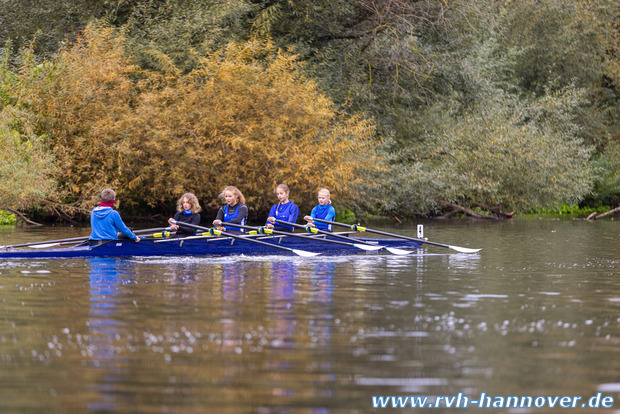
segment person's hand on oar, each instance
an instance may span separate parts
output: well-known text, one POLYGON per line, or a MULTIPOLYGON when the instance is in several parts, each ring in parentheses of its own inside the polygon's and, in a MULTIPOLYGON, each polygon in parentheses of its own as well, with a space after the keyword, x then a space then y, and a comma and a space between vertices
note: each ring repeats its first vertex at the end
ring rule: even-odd
MULTIPOLYGON (((226 231, 230 234, 231 230, 224 227, 222 227, 222 222, 232 222, 244 225, 246 222, 248 213, 248 209, 245 203, 245 198, 239 189, 233 186, 227 186, 220 195, 219 197, 224 200, 226 204, 219 209, 216 218, 213 222, 219 231, 226 231)), ((242 231, 232 230, 234 233, 242 234, 242 231)))
POLYGON ((304 217, 304 221, 305 220, 307 221, 307 225, 306 223, 305 227, 314 227, 315 225, 313 220, 311 216, 308 215, 304 217))
POLYGON ((274 229, 281 231, 293 232, 295 228, 280 225, 276 223, 276 219, 284 220, 290 222, 296 222, 299 214, 299 207, 289 199, 290 192, 289 187, 285 184, 279 184, 274 191, 274 193, 278 199, 278 203, 272 206, 269 212, 269 215, 266 221, 265 226, 270 229, 274 229))
MULTIPOLYGON (((374 244, 364 241, 355 241, 355 243, 351 243, 351 238, 337 234, 330 231, 325 230, 321 230, 314 227, 308 227, 303 225, 299 225, 294 223, 285 222, 280 220, 275 220, 279 223, 296 227, 300 228, 304 228, 310 233, 321 234, 335 238, 343 240, 347 240, 350 245, 355 245, 354 247, 360 248, 366 250, 377 250, 373 248, 378 244, 374 244), (372 248, 365 248, 359 246, 366 246, 372 248)), ((397 248, 389 247, 385 247, 381 246, 380 248, 388 251, 396 255, 406 255, 412 253, 412 251, 397 248)))
POLYGON ((333 220, 336 216, 336 212, 334 208, 331 204, 331 195, 328 189, 323 188, 318 191, 317 196, 319 204, 313 208, 310 215, 303 218, 311 224, 307 227, 315 227, 321 230, 333 231, 332 225, 324 225, 322 224, 318 225, 313 222, 314 218, 319 218, 327 220, 333 220))
MULTIPOLYGON (((244 226, 228 223, 223 223, 227 226, 235 227, 253 230, 260 234, 265 234, 280 235, 288 237, 294 237, 321 242, 351 246, 362 250, 369 251, 386 250, 397 255, 404 255, 412 253, 411 251, 401 249, 397 249, 376 244, 367 244, 364 242, 360 242, 349 240, 347 242, 322 238, 314 238, 310 239, 311 235, 303 234, 298 234, 289 232, 270 229, 266 227, 260 227, 244 226)), ((275 220, 278 222, 286 226, 304 227, 303 225, 299 225, 281 220, 275 220)), ((326 232, 325 233, 333 237, 338 237, 338 235, 326 232)), ((344 239, 349 239, 345 237, 344 239)))
MULTIPOLYGON (((297 255, 304 257, 311 257, 321 254, 307 251, 289 248, 282 246, 276 245, 258 240, 253 239, 246 236, 239 235, 233 234, 228 231, 222 231, 215 229, 211 229, 186 223, 179 222, 175 221, 174 224, 178 224, 178 225, 197 229, 198 230, 207 230, 210 234, 219 236, 230 237, 234 239, 242 240, 251 243, 259 244, 265 246, 273 248, 291 252, 297 255)), ((222 223, 220 220, 220 226, 222 223)), ((227 225, 230 223, 226 223, 227 225)))

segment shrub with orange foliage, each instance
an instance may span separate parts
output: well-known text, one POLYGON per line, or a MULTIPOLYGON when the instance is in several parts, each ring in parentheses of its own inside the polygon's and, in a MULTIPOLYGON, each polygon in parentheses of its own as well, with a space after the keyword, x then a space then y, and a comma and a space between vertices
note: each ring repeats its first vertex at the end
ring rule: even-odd
POLYGON ((200 68, 183 75, 169 61, 165 71, 155 73, 138 70, 123 52, 124 39, 110 27, 90 25, 76 44, 62 51, 56 64, 56 74, 38 86, 38 103, 60 171, 58 201, 71 202, 85 210, 90 208, 102 186, 114 186, 121 200, 137 205, 157 206, 169 203, 186 191, 193 191, 206 204, 217 205, 216 197, 225 185, 236 185, 245 193, 249 209, 264 211, 274 202, 271 192, 277 183, 288 183, 296 203, 313 205, 316 189, 328 186, 342 202, 354 196, 355 185, 363 170, 376 168, 372 143, 374 125, 365 118, 340 114, 335 106, 319 89, 316 83, 304 76, 294 57, 276 50, 268 43, 230 44, 226 49, 208 56, 199 56, 200 68))

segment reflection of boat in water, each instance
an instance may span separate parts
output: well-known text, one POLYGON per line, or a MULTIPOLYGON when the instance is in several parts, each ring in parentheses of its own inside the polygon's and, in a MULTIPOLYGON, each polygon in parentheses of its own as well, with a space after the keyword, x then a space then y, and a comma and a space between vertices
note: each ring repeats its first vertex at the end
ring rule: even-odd
POLYGON ((124 273, 117 260, 113 258, 92 258, 88 260, 90 268, 89 276, 90 284, 90 308, 88 324, 89 330, 88 345, 84 351, 84 356, 88 358, 89 366, 98 371, 99 375, 86 385, 87 391, 94 395, 87 405, 89 411, 109 411, 117 408, 118 400, 115 391, 118 384, 126 380, 126 371, 123 367, 125 362, 118 354, 117 337, 123 326, 117 315, 119 302, 119 287, 123 284, 124 273))
MULTIPOLYGON (((33 258, 76 258, 99 257, 156 256, 197 256, 260 255, 295 255, 294 250, 311 252, 329 256, 356 254, 366 252, 353 244, 359 243, 368 244, 393 249, 416 249, 422 245, 418 242, 402 239, 363 237, 352 236, 351 232, 333 233, 347 236, 351 243, 335 244, 319 240, 325 238, 342 242, 342 238, 337 239, 328 235, 311 235, 304 237, 249 235, 235 238, 212 236, 191 237, 180 239, 176 238, 161 240, 143 240, 138 243, 128 240, 114 240, 104 244, 91 246, 81 245, 70 247, 29 250, 7 248, 0 252, 0 259, 33 258), (271 244, 276 247, 245 240, 245 238, 271 244)), ((386 250, 380 248, 376 251, 386 250)))

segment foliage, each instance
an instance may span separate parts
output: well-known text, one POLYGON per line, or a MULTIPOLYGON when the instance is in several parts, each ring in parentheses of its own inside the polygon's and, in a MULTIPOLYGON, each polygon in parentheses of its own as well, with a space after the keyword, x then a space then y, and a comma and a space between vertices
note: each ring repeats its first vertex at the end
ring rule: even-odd
POLYGON ((90 26, 75 45, 64 48, 56 59, 45 66, 40 76, 24 76, 22 82, 22 100, 29 102, 37 116, 38 127, 48 134, 47 144, 55 156, 57 189, 51 200, 61 206, 70 214, 78 212, 86 213, 104 186, 118 186, 121 182, 120 167, 126 160, 125 155, 129 147, 129 139, 121 128, 121 120, 132 111, 136 91, 134 82, 129 77, 138 73, 123 53, 122 37, 116 37, 113 29, 103 26, 90 26))
POLYGON ((273 201, 268 195, 277 183, 287 182, 301 204, 313 199, 317 188, 329 187, 343 203, 350 198, 361 168, 372 168, 373 158, 370 140, 374 132, 373 124, 362 117, 339 114, 331 101, 319 92, 316 84, 302 74, 294 57, 273 49, 269 43, 250 42, 230 45, 223 51, 207 56, 198 56, 199 67, 185 75, 169 61, 166 73, 141 71, 131 64, 124 52, 124 38, 107 26, 90 26, 77 44, 62 51, 54 66, 57 74, 33 85, 32 99, 40 113, 45 115, 41 122, 49 133, 49 143, 56 156, 59 173, 58 201, 86 211, 104 186, 116 187, 119 200, 137 207, 144 203, 152 207, 163 205, 187 191, 194 191, 205 203, 213 205, 224 185, 236 185, 244 192, 250 209, 266 210, 273 201))
POLYGON ((339 115, 330 100, 319 92, 316 84, 302 75, 294 57, 272 49, 270 45, 251 42, 244 44, 231 44, 223 51, 199 59, 200 67, 187 75, 176 77, 172 82, 162 81, 158 88, 142 94, 135 116, 126 120, 125 130, 133 137, 150 137, 140 142, 134 139, 132 148, 128 187, 154 203, 191 189, 208 202, 212 202, 226 185, 236 185, 245 193, 249 208, 266 209, 273 201, 268 193, 280 182, 287 183, 293 190, 292 196, 302 204, 314 199, 316 189, 327 186, 346 202, 358 177, 357 170, 372 164, 373 157, 369 139, 374 131, 372 124, 363 118, 339 115))
POLYGON ((3 184, 0 188, 0 206, 11 208, 22 209, 32 207, 49 194, 53 188, 53 182, 50 177, 52 167, 50 163, 52 158, 43 145, 43 137, 39 137, 31 131, 23 131, 32 128, 27 123, 27 114, 18 111, 13 108, 4 108, 0 113, 0 180, 3 184))
POLYGON ((604 154, 598 157, 594 164, 599 172, 595 184, 595 190, 598 200, 609 205, 617 205, 620 201, 620 141, 615 141, 609 144, 604 154))
MULTIPOLYGON (((312 206, 317 187, 329 186, 342 208, 409 215, 439 212, 444 201, 470 206, 489 205, 522 211, 543 206, 586 201, 594 205, 620 199, 617 175, 620 138, 620 14, 614 0, 466 0, 455 2, 412 0, 173 0, 104 1, 64 0, 51 10, 46 2, 6 0, 0 10, 0 40, 14 39, 4 48, 26 50, 4 65, 0 102, 6 112, 0 125, 10 136, 15 129, 23 142, 36 141, 42 158, 54 156, 58 191, 51 201, 69 212, 87 211, 103 184, 117 187, 122 202, 148 208, 169 206, 182 190, 197 191, 203 203, 212 204, 223 185, 236 184, 244 191, 252 208, 263 209, 274 201, 269 195, 274 184, 286 180, 297 203, 312 206), (102 17, 112 26, 94 24, 74 41, 87 22, 102 17), (16 118, 29 127, 13 129, 16 118), (32 48, 22 49, 39 31, 32 48)), ((40 177, 49 176, 40 163, 40 177)))
MULTIPOLYGON (((488 73, 497 73, 495 66, 486 64, 488 56, 484 53, 463 61, 462 74, 472 86, 468 95, 472 98, 464 102, 462 89, 453 92, 453 98, 434 104, 421 114, 422 120, 415 131, 420 138, 405 145, 392 141, 385 150, 391 163, 390 174, 382 178, 383 186, 391 197, 374 194, 375 208, 385 211, 396 211, 400 209, 419 214, 441 210, 444 203, 454 203, 469 207, 497 207, 506 211, 523 211, 529 208, 558 203, 574 203, 583 199, 591 190, 594 172, 589 163, 591 149, 583 144, 579 137, 580 127, 574 121, 576 111, 585 101, 582 91, 574 88, 547 93, 541 98, 524 99, 503 91, 488 73)), ((479 50, 493 52, 491 43, 489 48, 479 50)))
POLYGON ((570 204, 559 203, 559 204, 528 210, 525 214, 530 214, 550 216, 556 216, 586 217, 595 212, 599 213, 603 213, 609 210, 608 208, 581 207, 576 204, 570 204))
MULTIPOLYGON (((0 181, 2 185, 0 189, 0 207, 21 209, 35 206, 52 191, 54 183, 52 179, 52 175, 55 169, 52 163, 53 158, 50 152, 44 146, 44 135, 39 135, 34 121, 35 117, 26 106, 19 104, 16 90, 19 86, 19 78, 8 70, 8 54, 0 65, 0 181)), ((27 76, 38 76, 41 67, 32 67, 28 72, 27 76)))
POLYGON ((163 1, 143 1, 136 4, 123 27, 126 34, 126 46, 129 54, 142 68, 154 70, 166 70, 165 61, 169 61, 178 70, 185 73, 197 68, 199 64, 198 56, 224 47, 230 42, 244 40, 245 27, 247 23, 247 16, 256 8, 247 0, 165 0, 163 1), (162 61, 161 56, 166 56, 166 60, 162 61))
POLYGON ((16 223, 16 219, 15 215, 6 211, 2 210, 0 210, 0 225, 11 225, 16 223))
POLYGON ((336 208, 336 216, 335 221, 343 223, 352 224, 356 223, 356 216, 355 214, 352 210, 348 209, 344 209, 336 208))
POLYGON ((89 21, 96 18, 105 18, 114 22, 126 12, 131 0, 65 0, 52 2, 43 0, 3 0, 0 9, 0 39, 4 42, 10 39, 17 51, 30 46, 34 33, 39 33, 38 40, 35 45, 37 54, 49 58, 53 56, 63 42, 72 42, 89 21))

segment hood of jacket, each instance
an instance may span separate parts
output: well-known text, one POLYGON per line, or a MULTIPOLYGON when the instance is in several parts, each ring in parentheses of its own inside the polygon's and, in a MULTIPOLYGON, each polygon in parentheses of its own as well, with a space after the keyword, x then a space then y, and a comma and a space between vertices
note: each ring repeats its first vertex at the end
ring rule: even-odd
POLYGON ((93 211, 93 216, 98 219, 103 219, 105 218, 114 211, 112 207, 96 207, 93 211))

